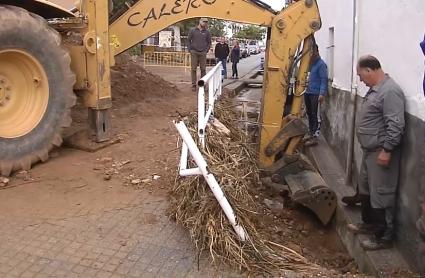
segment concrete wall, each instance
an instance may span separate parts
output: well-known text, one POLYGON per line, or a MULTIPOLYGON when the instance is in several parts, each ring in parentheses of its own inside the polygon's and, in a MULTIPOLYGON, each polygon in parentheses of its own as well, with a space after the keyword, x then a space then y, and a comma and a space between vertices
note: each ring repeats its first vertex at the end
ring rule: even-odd
MULTIPOLYGON (((420 200, 421 192, 425 192, 425 184, 423 180, 425 168, 425 164, 423 158, 425 148, 424 129, 424 125, 422 120, 408 113, 406 115, 406 132, 403 139, 402 158, 399 186, 397 216, 397 246, 408 262, 414 266, 416 265, 416 254, 419 236, 415 226, 416 221, 420 215, 420 200)), ((348 145, 350 118, 345 111, 352 110, 354 104, 350 102, 351 96, 350 92, 345 91, 332 88, 326 101, 325 107, 323 109, 323 120, 322 131, 328 142, 332 147, 341 164, 345 167, 348 145)), ((362 152, 356 139, 355 146, 355 167, 354 180, 356 183, 361 161, 362 152)), ((359 110, 363 99, 359 96, 357 100, 357 111, 359 110)))
MULTIPOLYGON (((425 150, 424 126, 423 121, 425 117, 425 100, 422 90, 422 84, 424 69, 424 59, 418 43, 423 39, 425 28, 425 5, 423 0, 376 0, 372 1, 350 0, 341 1, 327 0, 318 0, 322 18, 322 28, 316 35, 322 56, 327 62, 329 67, 334 74, 331 81, 332 85, 324 108, 323 133, 334 150, 341 164, 345 167, 347 153, 350 122, 350 116, 353 110, 350 91, 352 87, 358 86, 357 106, 360 107, 364 95, 368 90, 356 77, 352 61, 353 53, 359 56, 370 54, 377 56, 380 60, 385 71, 391 75, 400 85, 404 91, 407 103, 406 128, 406 133, 403 140, 403 151, 397 214, 398 227, 397 232, 398 237, 397 246, 410 263, 415 264, 418 235, 414 224, 420 215, 420 205, 419 196, 425 193, 425 165, 423 157, 425 150), (358 52, 353 48, 354 5, 357 1, 358 43, 358 52)), ((354 158, 356 179, 360 167, 362 152, 356 140, 354 158)))

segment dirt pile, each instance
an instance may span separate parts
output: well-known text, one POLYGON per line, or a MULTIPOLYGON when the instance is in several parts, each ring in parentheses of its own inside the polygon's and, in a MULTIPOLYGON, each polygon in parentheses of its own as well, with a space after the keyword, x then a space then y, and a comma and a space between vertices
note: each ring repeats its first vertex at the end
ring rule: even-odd
MULTIPOLYGON (((143 117, 154 117, 170 113, 170 109, 173 110, 175 105, 175 99, 179 97, 182 93, 175 84, 167 81, 158 75, 153 74, 144 69, 141 63, 132 59, 129 55, 123 54, 117 60, 117 65, 111 68, 111 82, 112 100, 113 104, 111 110, 112 114, 112 118, 124 118, 140 116, 143 117)), ((72 109, 73 127, 79 128, 87 125, 87 111, 82 102, 82 98, 79 98, 76 106, 72 109)), ((70 133, 74 133, 72 129, 70 133)))
POLYGON ((115 104, 127 104, 142 101, 150 98, 155 99, 169 99, 175 97, 180 92, 175 85, 169 82, 157 75, 155 75, 145 70, 142 65, 130 59, 115 66, 111 69, 111 76, 112 98, 115 104))

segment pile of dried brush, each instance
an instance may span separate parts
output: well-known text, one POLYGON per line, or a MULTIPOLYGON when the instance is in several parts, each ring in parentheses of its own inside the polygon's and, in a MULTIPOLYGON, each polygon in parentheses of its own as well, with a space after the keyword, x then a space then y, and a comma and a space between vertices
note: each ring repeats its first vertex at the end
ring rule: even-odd
MULTIPOLYGON (((274 273, 284 270, 290 270, 298 272, 310 272, 318 269, 318 266, 308 262, 303 256, 284 246, 270 241, 270 236, 260 231, 256 227, 262 217, 261 209, 256 201, 254 188, 258 187, 259 179, 255 151, 247 141, 246 135, 238 129, 237 116, 233 109, 233 104, 228 99, 217 103, 214 115, 231 130, 230 139, 211 127, 207 132, 207 147, 203 154, 212 172, 221 186, 227 198, 235 211, 238 221, 246 230, 250 240, 241 243, 238 238, 203 177, 177 177, 171 193, 172 204, 170 209, 172 217, 187 228, 199 252, 208 251, 213 261, 223 263, 253 273, 274 273)), ((185 121, 193 137, 196 138, 196 120, 195 115, 191 115, 185 121)))

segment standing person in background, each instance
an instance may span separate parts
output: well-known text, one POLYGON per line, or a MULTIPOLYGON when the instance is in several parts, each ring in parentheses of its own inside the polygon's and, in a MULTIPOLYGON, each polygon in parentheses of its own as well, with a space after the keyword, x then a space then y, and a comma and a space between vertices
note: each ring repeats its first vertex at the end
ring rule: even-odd
POLYGON ((308 81, 308 86, 306 90, 305 97, 305 102, 306 110, 308 118, 309 126, 309 134, 306 135, 304 139, 306 147, 317 144, 317 139, 319 135, 319 104, 323 102, 328 90, 328 71, 327 66, 320 56, 318 46, 316 43, 313 47, 313 53, 311 58, 310 73, 308 81))
POLYGON ((239 63, 240 57, 240 51, 239 42, 236 40, 234 40, 233 43, 233 48, 231 52, 232 71, 232 78, 234 79, 238 79, 238 73, 237 64, 239 63))
POLYGON ((208 18, 201 18, 198 25, 190 30, 188 35, 188 39, 189 51, 191 54, 191 74, 192 88, 196 90, 197 78, 197 68, 199 65, 201 72, 201 79, 206 73, 206 57, 208 52, 211 47, 211 35, 208 29, 208 18))
POLYGON ((227 60, 230 53, 230 49, 228 44, 226 42, 224 37, 220 37, 216 45, 214 53, 215 53, 215 57, 217 61, 217 63, 220 62, 222 63, 222 75, 224 79, 227 79, 227 60))

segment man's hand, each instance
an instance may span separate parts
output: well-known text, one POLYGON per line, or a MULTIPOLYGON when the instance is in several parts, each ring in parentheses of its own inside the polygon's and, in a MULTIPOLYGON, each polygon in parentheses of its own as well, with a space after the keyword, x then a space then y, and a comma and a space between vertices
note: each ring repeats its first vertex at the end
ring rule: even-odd
POLYGON ((377 164, 383 167, 387 168, 389 166, 391 159, 391 153, 389 152, 384 151, 386 150, 381 150, 381 151, 378 156, 377 160, 377 164))
POLYGON ((325 98, 324 95, 320 95, 318 100, 320 104, 321 103, 322 104, 325 98))

